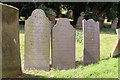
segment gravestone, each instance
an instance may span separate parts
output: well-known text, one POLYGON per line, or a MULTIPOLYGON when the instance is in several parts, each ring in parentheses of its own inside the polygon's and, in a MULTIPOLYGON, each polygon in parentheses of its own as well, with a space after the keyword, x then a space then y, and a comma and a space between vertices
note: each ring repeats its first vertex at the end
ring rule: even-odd
POLYGON ((120 28, 118 28, 117 30, 116 28, 116 32, 117 34, 119 40, 120 38, 120 28))
POLYGON ((82 20, 84 19, 85 13, 83 12, 80 13, 81 16, 79 17, 78 18, 76 26, 76 28, 82 28, 82 20))
POLYGON ((120 29, 116 29, 118 37, 118 38, 116 42, 112 51, 110 54, 111 57, 118 56, 116 55, 120 54, 120 29))
MULTIPOLYGON (((0 29, 0 51, 2 54, 1 53, 2 57, 2 77, 7 77, 14 76, 20 74, 22 74, 21 70, 21 66, 20 51, 19 36, 19 20, 18 22, 19 18, 19 13, 18 9, 8 5, 2 4, 0 2, 0 16, 1 14, 0 19, 1 24, 0 29)), ((1 67, 1 63, 0 65, 1 67)))
POLYGON ((118 39, 120 39, 120 27, 118 30, 118 34, 116 35, 118 35, 118 39))
POLYGON ((114 46, 114 47, 110 55, 112 57, 114 57, 120 54, 120 39, 118 39, 114 46))
POLYGON ((49 19, 51 21, 52 25, 52 28, 54 26, 55 22, 56 13, 51 9, 47 12, 50 14, 49 19))
POLYGON ((117 16, 113 21, 111 27, 112 29, 116 29, 118 21, 118 20, 117 16))
POLYGON ((0 3, 0 80, 2 79, 2 45, 1 47, 2 43, 2 12, 1 14, 2 10, 2 5, 0 3))
POLYGON ((73 12, 74 11, 70 10, 68 12, 68 17, 69 19, 73 19, 73 12))
POLYGON ((49 63, 50 47, 50 40, 51 28, 51 24, 47 17, 46 16, 43 10, 39 9, 37 9, 33 11, 31 16, 28 18, 29 19, 25 21, 25 59, 24 57, 25 61, 24 68, 27 69, 32 69, 47 70, 48 72, 49 68, 49 63))
POLYGON ((83 34, 84 32, 83 37, 84 35, 83 44, 84 44, 83 47, 84 51, 83 58, 83 65, 87 65, 93 63, 94 63, 100 60, 100 47, 99 32, 99 22, 96 22, 92 19, 88 19, 90 20, 85 21, 87 20, 83 20, 83 34))
POLYGON ((58 22, 57 20, 57 24, 53 27, 52 38, 52 64, 53 68, 66 69, 76 68, 75 67, 75 30, 71 24, 70 26, 70 22, 65 18, 60 18, 58 22))

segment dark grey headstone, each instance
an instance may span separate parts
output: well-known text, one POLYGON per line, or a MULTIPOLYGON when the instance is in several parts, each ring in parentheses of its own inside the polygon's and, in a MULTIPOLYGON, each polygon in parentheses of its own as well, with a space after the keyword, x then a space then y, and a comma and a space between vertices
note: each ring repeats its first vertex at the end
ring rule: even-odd
POLYGON ((83 60, 83 64, 86 65, 93 63, 94 63, 100 60, 100 47, 99 32, 99 23, 94 21, 93 19, 88 19, 90 20, 85 21, 87 20, 83 20, 83 31, 84 35, 83 33, 84 37, 83 43, 84 45, 84 49, 83 60))
POLYGON ((19 20, 18 22, 19 18, 18 16, 19 12, 18 9, 14 8, 14 7, 2 4, 0 4, 1 8, 2 6, 2 11, 0 11, 0 16, 2 13, 2 26, 0 26, 0 52, 2 52, 2 77, 8 77, 17 75, 22 73, 21 70, 21 66, 20 51, 19 36, 19 20))
POLYGON ((75 30, 70 23, 66 18, 61 18, 53 28, 52 37, 52 64, 53 68, 66 69, 76 68, 75 67, 75 30))
POLYGON ((43 10, 37 9, 33 11, 32 14, 28 19, 28 20, 25 21, 25 59, 24 57, 25 61, 24 65, 25 69, 34 69, 45 70, 49 70, 49 63, 50 47, 50 38, 51 28, 51 24, 47 17, 46 16, 43 10))

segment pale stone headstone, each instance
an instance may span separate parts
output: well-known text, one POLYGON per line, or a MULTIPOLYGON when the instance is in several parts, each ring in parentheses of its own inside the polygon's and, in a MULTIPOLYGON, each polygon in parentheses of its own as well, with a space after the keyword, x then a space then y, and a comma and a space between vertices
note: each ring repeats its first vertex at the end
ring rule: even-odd
POLYGON ((116 34, 117 32, 118 39, 120 39, 120 28, 118 29, 116 29, 116 34))
POLYGON ((46 16, 43 10, 39 9, 37 9, 33 11, 31 16, 28 18, 29 19, 25 21, 25 59, 24 57, 25 61, 24 68, 27 69, 32 69, 47 70, 48 72, 49 68, 49 63, 50 47, 50 40, 51 28, 51 24, 47 17, 46 16))
MULTIPOLYGON (((20 51, 19 36, 19 20, 18 22, 19 18, 19 13, 18 9, 11 6, 10 6, 3 4, 0 3, 0 7, 2 7, 2 9, 0 9, 0 14, 1 16, 2 14, 2 18, 0 15, 0 23, 1 22, 0 26, 1 24, 0 29, 0 51, 2 54, 1 53, 2 57, 2 77, 7 77, 14 76, 20 74, 22 74, 21 67, 20 51)), ((1 67, 1 63, 0 65, 1 67)))
POLYGON ((118 21, 118 20, 117 16, 113 21, 111 27, 112 29, 116 29, 118 21))
POLYGON ((118 39, 120 39, 120 27, 118 30, 117 36, 118 34, 118 39))
POLYGON ((84 45, 83 46, 84 51, 83 58, 83 65, 87 65, 93 63, 94 63, 100 60, 100 47, 99 32, 99 22, 96 22, 92 19, 88 19, 90 20, 85 21, 87 20, 83 20, 83 34, 84 32, 83 37, 84 37, 83 42, 84 45))
POLYGON ((81 16, 79 17, 78 18, 76 26, 76 28, 82 28, 82 20, 84 19, 85 13, 83 12, 80 13, 81 16))
POLYGON ((111 57, 118 56, 116 55, 120 54, 120 29, 116 29, 117 35, 118 35, 118 39, 115 44, 113 49, 110 55, 111 57))
POLYGON ((120 39, 118 39, 114 46, 114 47, 110 55, 111 57, 118 56, 116 55, 120 54, 120 39))
POLYGON ((75 30, 68 20, 69 19, 64 18, 60 18, 58 22, 57 20, 57 24, 53 27, 52 38, 52 64, 53 68, 66 69, 76 68, 75 67, 75 30))

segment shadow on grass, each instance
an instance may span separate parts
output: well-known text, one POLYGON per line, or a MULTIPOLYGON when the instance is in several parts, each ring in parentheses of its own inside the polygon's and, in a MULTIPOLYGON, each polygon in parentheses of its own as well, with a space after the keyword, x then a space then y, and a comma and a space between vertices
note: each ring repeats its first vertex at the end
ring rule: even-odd
POLYGON ((117 55, 112 58, 120 58, 120 54, 117 55))
POLYGON ((22 78, 47 78, 44 76, 36 75, 32 74, 28 74, 24 73, 20 76, 22 76, 22 78))
POLYGON ((80 66, 81 65, 83 65, 83 61, 77 61, 76 60, 75 65, 76 68, 80 66))

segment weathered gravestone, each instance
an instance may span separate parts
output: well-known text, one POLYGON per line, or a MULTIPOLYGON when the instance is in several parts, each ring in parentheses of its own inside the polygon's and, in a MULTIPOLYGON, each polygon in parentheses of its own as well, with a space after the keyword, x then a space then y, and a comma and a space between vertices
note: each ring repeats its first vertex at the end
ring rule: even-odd
POLYGON ((25 63, 24 65, 25 69, 34 69, 45 70, 49 70, 49 63, 50 47, 50 38, 51 28, 51 24, 47 17, 46 16, 43 10, 39 9, 37 9, 33 11, 32 14, 28 19, 28 20, 25 21, 25 56, 24 60, 25 58, 25 63))
POLYGON ((3 17, 0 17, 1 26, 0 27, 0 51, 2 54, 1 53, 2 59, 2 77, 8 77, 17 75, 22 73, 21 70, 20 52, 19 36, 19 23, 18 19, 19 21, 18 13, 19 15, 18 9, 14 8, 14 7, 3 4, 0 4, 0 15, 3 17))
POLYGON ((112 29, 116 29, 118 21, 118 20, 117 16, 113 21, 111 27, 112 29))
POLYGON ((99 33, 99 22, 96 22, 92 19, 88 19, 90 20, 85 21, 87 20, 83 20, 83 32, 84 34, 83 33, 84 37, 83 43, 85 45, 83 46, 84 48, 83 61, 83 65, 87 65, 93 63, 94 63, 100 60, 100 48, 99 33))
POLYGON ((82 20, 84 19, 85 13, 83 12, 80 13, 81 16, 79 17, 78 18, 76 26, 76 28, 82 28, 82 20))
POLYGON ((73 19, 73 12, 74 11, 70 10, 68 12, 68 17, 69 19, 73 19))
POLYGON ((110 55, 112 57, 114 57, 120 54, 120 29, 115 30, 117 31, 118 38, 116 42, 112 51, 110 55))
POLYGON ((114 46, 114 47, 110 55, 112 57, 114 57, 118 55, 119 53, 120 55, 120 39, 118 39, 114 46))
POLYGON ((70 26, 70 22, 65 18, 60 18, 56 25, 53 27, 52 38, 52 64, 53 68, 66 69, 76 68, 75 67, 75 30, 71 24, 70 26))
POLYGON ((49 19, 51 21, 52 27, 54 26, 55 22, 56 13, 51 9, 47 12, 50 14, 49 19))
POLYGON ((118 35, 118 39, 120 39, 120 28, 118 29, 116 29, 117 35, 118 35))

